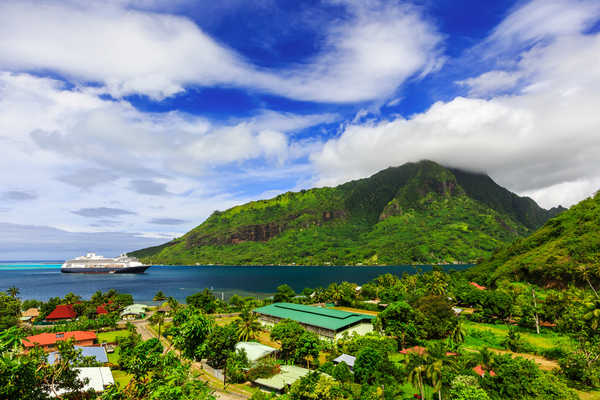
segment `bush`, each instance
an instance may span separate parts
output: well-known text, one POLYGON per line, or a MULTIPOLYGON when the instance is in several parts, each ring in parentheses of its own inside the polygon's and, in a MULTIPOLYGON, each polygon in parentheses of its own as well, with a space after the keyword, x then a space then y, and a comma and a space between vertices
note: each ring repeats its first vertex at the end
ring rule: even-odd
POLYGON ((258 362, 254 367, 249 370, 247 374, 247 378, 249 381, 253 381, 259 378, 269 378, 279 373, 280 371, 280 367, 278 363, 274 360, 270 359, 263 359, 258 362))
POLYGON ((554 360, 558 360, 562 358, 567 356, 568 353, 563 349, 559 347, 552 347, 554 348, 546 349, 542 350, 541 353, 542 356, 548 359, 554 360))
POLYGON ((348 365, 344 362, 343 361, 333 368, 332 375, 333 378, 343 383, 350 382, 353 380, 353 376, 348 365))

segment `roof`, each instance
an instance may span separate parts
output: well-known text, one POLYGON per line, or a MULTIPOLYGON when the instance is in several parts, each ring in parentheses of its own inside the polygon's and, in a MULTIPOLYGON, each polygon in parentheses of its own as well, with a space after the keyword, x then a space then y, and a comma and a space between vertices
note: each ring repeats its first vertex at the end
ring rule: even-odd
POLYGON ((240 342, 235 345, 236 351, 241 349, 245 350, 249 362, 255 362, 277 351, 275 348, 268 346, 255 342, 240 342))
POLYGON ((85 340, 94 340, 97 338, 95 333, 91 331, 74 331, 70 332, 44 333, 27 337, 21 340, 25 347, 33 347, 37 344, 43 346, 51 345, 56 343, 57 341, 66 340, 73 338, 77 342, 85 340))
POLYGON ((344 354, 343 354, 332 361, 337 364, 338 363, 344 362, 346 364, 350 367, 354 367, 354 362, 355 364, 356 357, 350 355, 344 354))
POLYGON ((30 308, 28 309, 22 313, 22 316, 25 317, 38 317, 39 315, 39 309, 37 308, 30 308))
MULTIPOLYGON (((484 369, 482 365, 477 365, 477 366, 473 368, 473 370, 475 373, 481 377, 483 377, 486 373, 487 372, 486 369, 484 369)), ((493 370, 489 370, 489 373, 490 376, 496 376, 496 374, 493 370)))
POLYGON ((108 312, 103 305, 98 305, 96 309, 96 314, 100 315, 101 314, 108 314, 108 312))
POLYGON ((77 315, 72 305, 68 304, 69 305, 57 305, 55 309, 45 318, 46 320, 65 319, 73 319, 77 317, 77 315))
MULTIPOLYGON (((74 368, 79 371, 78 378, 83 381, 87 378, 89 380, 82 390, 86 391, 93 388, 97 392, 102 392, 106 386, 115 384, 110 368, 106 367, 82 367, 80 368, 74 368)), ((67 392, 67 391, 63 389, 59 389, 55 391, 57 395, 61 395, 67 392)))
POLYGON ((469 284, 480 290, 485 290, 488 289, 484 286, 482 286, 474 282, 469 282, 469 284))
POLYGON ((369 322, 376 317, 370 315, 355 313, 339 310, 311 306, 288 303, 276 303, 252 310, 257 313, 284 319, 288 318, 304 324, 315 326, 334 331, 338 331, 362 321, 369 322))
MULTIPOLYGON (((94 357, 96 360, 96 362, 103 363, 107 363, 108 359, 107 354, 104 348, 99 346, 74 346, 76 350, 81 350, 81 357, 94 357)), ((47 360, 49 364, 53 364, 60 354, 57 352, 52 352, 47 355, 47 360)))
POLYGON ((292 384, 309 373, 310 373, 310 370, 303 368, 295 366, 287 365, 280 366, 280 373, 269 378, 257 378, 254 382, 265 387, 281 391, 288 385, 292 384))
POLYGON ((169 304, 163 304, 163 305, 159 307, 157 311, 160 312, 167 312, 167 313, 172 311, 172 309, 169 304))
POLYGON ((133 304, 128 306, 122 311, 120 315, 135 314, 141 314, 146 312, 147 308, 147 306, 143 304, 133 304))

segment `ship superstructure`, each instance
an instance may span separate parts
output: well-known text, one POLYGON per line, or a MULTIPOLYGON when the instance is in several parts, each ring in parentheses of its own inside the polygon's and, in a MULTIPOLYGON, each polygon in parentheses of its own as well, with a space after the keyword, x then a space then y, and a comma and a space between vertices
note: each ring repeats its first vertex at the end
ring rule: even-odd
POLYGON ((124 254, 114 258, 107 258, 93 253, 89 253, 84 256, 81 256, 71 260, 66 261, 61 268, 61 272, 68 273, 142 273, 151 266, 142 264, 137 258, 128 256, 124 254))

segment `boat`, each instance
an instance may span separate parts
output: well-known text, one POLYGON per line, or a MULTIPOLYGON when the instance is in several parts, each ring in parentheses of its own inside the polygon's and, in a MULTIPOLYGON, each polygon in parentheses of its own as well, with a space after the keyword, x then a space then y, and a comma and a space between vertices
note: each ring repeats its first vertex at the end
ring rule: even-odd
POLYGON ((124 254, 114 258, 106 258, 100 255, 93 253, 89 253, 84 256, 81 256, 71 260, 66 261, 61 268, 61 272, 66 273, 106 273, 110 274, 119 273, 143 273, 151 266, 142 264, 136 257, 130 257, 124 254))

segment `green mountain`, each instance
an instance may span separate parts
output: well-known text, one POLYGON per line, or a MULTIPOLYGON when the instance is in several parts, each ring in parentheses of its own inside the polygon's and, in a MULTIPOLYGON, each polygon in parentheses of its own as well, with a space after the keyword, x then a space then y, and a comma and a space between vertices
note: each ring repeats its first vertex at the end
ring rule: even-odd
POLYGON ((600 191, 595 196, 587 199, 554 218, 547 221, 542 227, 526 238, 520 239, 493 254, 490 258, 468 272, 490 284, 502 278, 527 281, 552 287, 562 287, 570 283, 579 284, 587 284, 583 278, 583 272, 587 271, 590 281, 600 282, 600 191))
POLYGON ((430 161, 421 161, 383 170, 368 178, 352 181, 336 187, 328 187, 285 193, 269 200, 254 201, 222 212, 214 212, 206 221, 183 236, 163 245, 137 251, 130 254, 152 264, 216 264, 249 265, 282 264, 327 265, 434 263, 470 262, 489 255, 503 244, 528 234, 556 213, 542 209, 532 199, 520 197, 494 183, 488 176, 446 168, 430 161))

